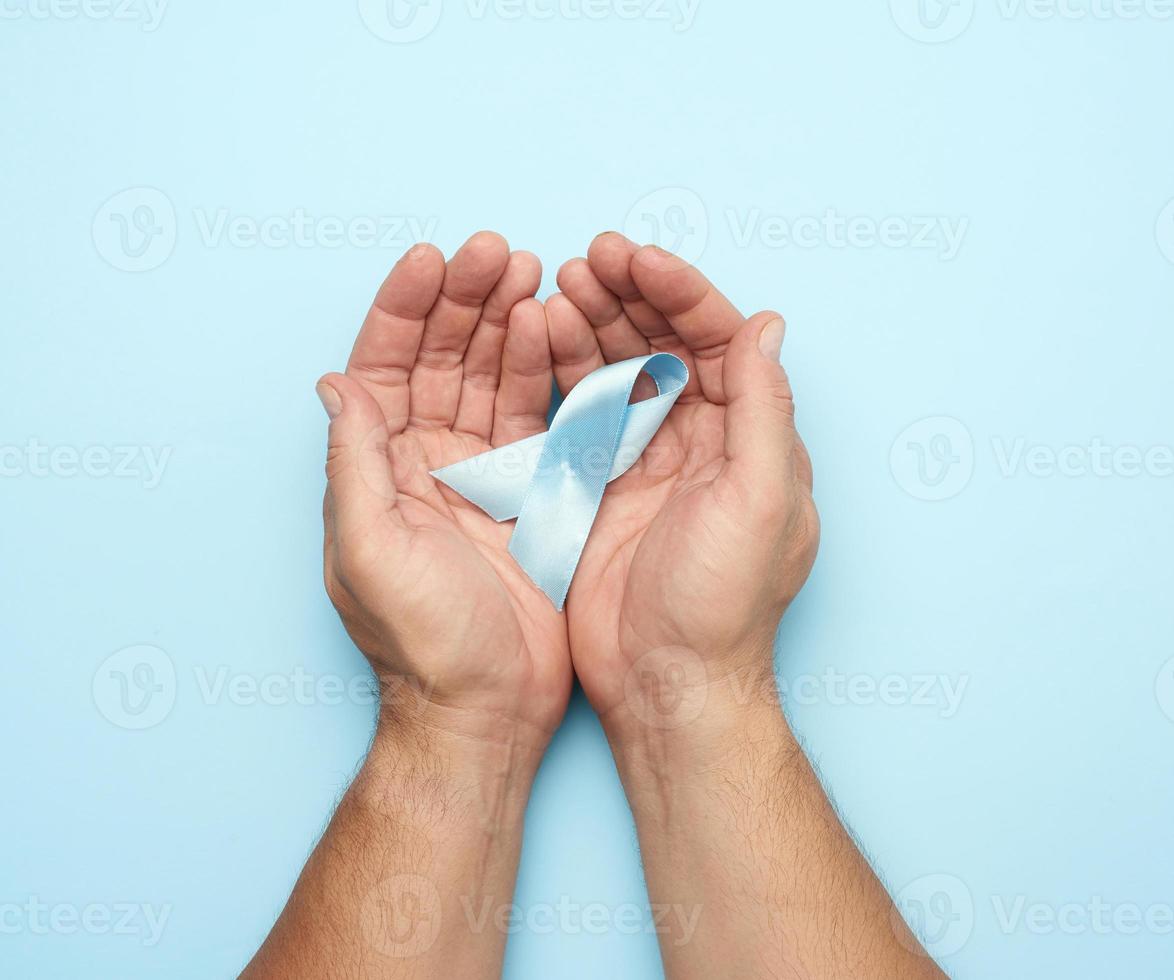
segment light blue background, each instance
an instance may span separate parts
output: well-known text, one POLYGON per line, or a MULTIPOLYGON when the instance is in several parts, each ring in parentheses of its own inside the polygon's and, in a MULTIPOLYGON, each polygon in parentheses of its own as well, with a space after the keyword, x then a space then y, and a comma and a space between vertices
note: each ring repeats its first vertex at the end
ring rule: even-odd
MULTIPOLYGON (((373 290, 406 244, 316 246, 267 247, 202 233, 201 222, 294 215, 435 220, 433 239, 448 252, 478 227, 492 227, 545 260, 545 283, 601 229, 622 227, 683 249, 747 312, 774 306, 790 320, 785 352, 815 468, 825 535, 818 567, 780 632, 780 677, 807 693, 788 707, 841 810, 889 885, 943 930, 953 977, 1168 977, 1172 935, 1000 924, 998 904, 1160 906, 1173 903, 1174 715, 1171 478, 1162 468, 1048 476, 1047 462, 1001 469, 998 454, 1021 444, 1072 448, 1170 445, 1174 220, 1163 210, 1174 195, 1174 20, 1085 17, 1009 14, 1011 0, 961 0, 918 21, 913 1, 821 4, 700 2, 691 26, 613 2, 596 21, 575 4, 554 15, 448 0, 433 32, 409 44, 375 37, 354 4, 171 2, 156 29, 110 17, 34 17, 28 0, 5 0, 0 28, 0 132, 3 442, 0 608, 3 626, 0 903, 170 907, 162 937, 38 930, 14 912, 0 923, 0 974, 7 978, 232 977, 262 940, 367 742, 373 709, 360 704, 245 704, 201 695, 198 679, 223 668, 248 676, 361 676, 364 668, 320 588, 320 503, 325 425, 312 383, 342 365, 373 290), (958 253, 824 236, 805 246, 740 238, 751 218, 821 216, 828 211, 873 225, 943 219, 966 230, 958 253), (175 705, 157 726, 121 729, 103 661, 136 643, 157 646, 176 670, 175 705), (170 452, 162 480, 35 471, 29 440, 51 447, 145 447, 170 452), (104 201, 144 186, 165 195, 147 271, 129 272, 104 201), (908 697, 894 706, 811 682, 830 666, 841 676, 966 684, 958 710, 908 697), (918 440, 930 454, 924 480, 915 466, 918 440)), ((518 903, 646 903, 630 817, 597 721, 578 697, 542 769, 529 810, 518 903)), ((505 974, 511 978, 659 977, 655 936, 570 930, 512 936, 505 974)))

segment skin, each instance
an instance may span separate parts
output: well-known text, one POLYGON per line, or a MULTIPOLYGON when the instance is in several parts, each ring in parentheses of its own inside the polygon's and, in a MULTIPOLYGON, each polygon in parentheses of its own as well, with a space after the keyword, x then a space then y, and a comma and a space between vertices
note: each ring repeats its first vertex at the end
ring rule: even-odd
POLYGON ((713 682, 752 665, 759 670, 754 683, 768 679, 771 665, 745 654, 769 646, 782 613, 807 578, 816 553, 820 526, 813 502, 811 467, 794 425, 794 402, 786 376, 777 361, 784 327, 778 313, 762 312, 747 321, 694 267, 654 247, 641 249, 614 232, 597 238, 586 259, 564 264, 558 280, 564 294, 550 298, 547 308, 556 377, 563 392, 604 363, 655 351, 673 352, 690 368, 690 382, 637 465, 609 485, 568 597, 568 623, 573 661, 585 691, 605 723, 631 710, 624 693, 634 664, 660 650, 685 649, 713 682), (763 356, 757 341, 769 325, 773 352, 763 356))
POLYGON ((663 349, 684 359, 693 379, 637 466, 609 486, 567 600, 568 629, 575 671, 602 721, 635 816, 651 901, 678 909, 701 908, 695 933, 667 930, 659 935, 669 980, 705 980, 717 976, 748 978, 926 978, 943 976, 896 915, 889 898, 839 822, 783 715, 772 673, 773 640, 780 618, 806 579, 815 557, 819 534, 809 457, 796 431, 793 392, 778 359, 785 329, 779 314, 764 311, 746 319, 695 269, 671 254, 608 233, 594 240, 586 257, 563 265, 547 311, 556 376, 564 392, 603 363, 663 349))
POLYGON ((336 396, 344 409, 331 424, 325 516, 325 573, 327 590, 350 634, 380 676, 423 678, 440 721, 479 736, 506 723, 537 745, 546 743, 564 714, 571 684, 565 621, 534 587, 506 551, 511 531, 432 478, 429 471, 543 430, 550 399, 550 358, 542 306, 532 298, 542 273, 538 259, 526 252, 511 253, 503 237, 483 231, 469 239, 446 264, 439 250, 427 244, 415 246, 389 273, 358 336, 345 374, 328 374, 318 385, 329 411, 336 396))
POLYGON ((772 674, 772 644, 779 619, 808 576, 819 541, 810 463, 795 428, 793 395, 778 358, 785 325, 770 311, 745 319, 697 270, 671 255, 607 233, 559 271, 560 293, 538 304, 538 260, 485 231, 473 236, 448 262, 431 246, 417 246, 392 269, 363 325, 345 374, 327 374, 317 389, 331 420, 327 468, 325 575, 328 593, 382 685, 383 699, 370 753, 245 977, 499 977, 508 921, 493 916, 512 901, 525 805, 540 758, 564 713, 574 675, 600 715, 636 819, 651 901, 674 910, 659 937, 668 978, 913 978, 942 976, 908 933, 883 889, 839 823, 782 714, 772 674), (652 351, 670 351, 685 360, 692 380, 637 465, 608 488, 567 599, 566 614, 559 614, 507 554, 511 524, 499 524, 427 474, 431 470, 544 430, 553 378, 565 393, 599 365, 652 351))
POLYGON ((325 585, 352 639, 370 661, 384 695, 370 753, 300 878, 277 924, 244 977, 497 977, 507 934, 481 918, 510 904, 515 881, 525 804, 541 755, 564 713, 573 681, 565 622, 507 554, 510 531, 427 475, 433 469, 544 429, 551 391, 551 366, 543 308, 533 297, 542 272, 535 256, 510 250, 500 235, 481 231, 448 261, 431 245, 416 246, 391 270, 362 326, 345 373, 325 375, 317 389, 330 418, 325 508, 325 585))

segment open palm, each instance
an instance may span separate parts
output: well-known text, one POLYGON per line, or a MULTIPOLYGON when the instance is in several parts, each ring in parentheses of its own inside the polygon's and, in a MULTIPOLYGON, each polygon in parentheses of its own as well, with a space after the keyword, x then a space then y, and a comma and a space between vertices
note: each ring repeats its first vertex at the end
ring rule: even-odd
POLYGON ((542 272, 535 256, 513 252, 499 235, 483 232, 473 236, 447 263, 433 246, 418 245, 396 265, 381 288, 357 340, 345 374, 328 374, 319 385, 332 416, 326 508, 326 576, 328 589, 354 641, 371 660, 386 690, 423 692, 431 706, 460 708, 459 715, 522 722, 549 734, 562 718, 571 684, 565 621, 506 551, 511 530, 429 476, 429 471, 543 430, 551 392, 551 362, 542 305, 533 299, 542 272))
POLYGON ((572 260, 559 271, 560 293, 546 303, 556 379, 564 392, 602 364, 659 350, 681 356, 690 370, 690 382, 636 466, 608 486, 566 604, 572 657, 585 691, 602 717, 621 706, 634 667, 657 650, 686 648, 711 676, 751 645, 767 643, 780 614, 808 575, 818 536, 818 523, 811 497, 811 468, 794 427, 790 389, 774 355, 763 356, 757 340, 777 314, 761 313, 747 321, 694 267, 658 249, 638 247, 612 232, 595 240, 586 259, 572 260))

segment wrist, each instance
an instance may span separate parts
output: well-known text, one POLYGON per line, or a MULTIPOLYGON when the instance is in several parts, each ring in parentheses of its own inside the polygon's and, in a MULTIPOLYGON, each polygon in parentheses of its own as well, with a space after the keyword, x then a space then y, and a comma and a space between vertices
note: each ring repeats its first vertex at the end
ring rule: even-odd
POLYGON ((545 744, 540 735, 514 725, 500 724, 492 732, 477 718, 464 718, 462 723, 433 711, 420 711, 409 717, 380 715, 368 755, 351 789, 360 804, 386 818, 400 818, 413 811, 413 822, 473 825, 493 836, 521 822, 545 744))
POLYGON ((401 752, 416 747, 428 747, 451 758, 458 768, 504 757, 511 768, 535 770, 555 731, 528 718, 523 708, 526 699, 522 691, 507 699, 493 691, 448 691, 433 679, 388 673, 376 670, 379 698, 375 743, 385 743, 401 752))
POLYGON ((634 672, 642 675, 639 683, 629 678, 622 701, 600 717, 633 809, 663 810, 693 791, 708 792, 707 784, 715 779, 725 782, 735 775, 731 770, 759 764, 759 759, 771 764, 801 752, 783 713, 768 649, 738 667, 705 664, 688 651, 674 650, 664 658, 645 658, 634 672))
POLYGON ((741 728, 781 718, 781 705, 774 672, 771 646, 765 644, 746 655, 734 657, 703 657, 694 649, 681 646, 663 646, 634 657, 629 656, 620 694, 609 708, 600 711, 600 720, 612 745, 624 751, 637 751, 646 746, 653 749, 701 751, 706 744, 737 736, 741 728))

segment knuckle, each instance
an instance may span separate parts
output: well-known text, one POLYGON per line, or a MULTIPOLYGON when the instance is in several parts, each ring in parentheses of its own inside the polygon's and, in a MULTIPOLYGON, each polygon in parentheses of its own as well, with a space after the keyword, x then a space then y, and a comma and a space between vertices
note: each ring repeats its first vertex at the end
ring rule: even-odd
POLYGON ((785 384, 774 384, 762 389, 756 401, 757 405, 765 415, 774 416, 781 416, 789 425, 793 425, 795 416, 795 406, 794 399, 789 386, 785 384))
POLYGON ((345 471, 349 464, 349 455, 344 446, 338 445, 328 446, 325 469, 327 480, 334 480, 345 471))

